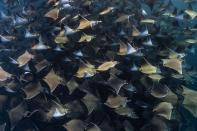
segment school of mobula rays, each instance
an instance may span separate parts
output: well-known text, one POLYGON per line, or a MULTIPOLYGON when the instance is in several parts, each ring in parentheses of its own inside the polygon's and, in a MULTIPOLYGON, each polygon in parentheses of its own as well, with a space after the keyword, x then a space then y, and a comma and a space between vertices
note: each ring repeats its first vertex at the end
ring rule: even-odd
POLYGON ((193 0, 33 0, 1 0, 0 5, 1 9, 0 14, 0 98, 0 131, 118 131, 196 131, 197 103, 197 90, 191 89, 188 83, 194 82, 196 72, 194 68, 186 63, 185 56, 189 52, 195 53, 194 46, 197 42, 197 1, 193 0))

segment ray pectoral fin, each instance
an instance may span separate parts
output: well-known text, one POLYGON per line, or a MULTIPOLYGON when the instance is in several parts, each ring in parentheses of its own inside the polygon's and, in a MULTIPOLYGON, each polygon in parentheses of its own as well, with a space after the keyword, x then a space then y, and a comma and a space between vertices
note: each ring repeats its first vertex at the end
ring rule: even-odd
POLYGON ((51 10, 45 14, 45 17, 52 18, 54 20, 58 19, 59 13, 59 9, 55 8, 51 10))
POLYGON ((49 86, 52 93, 58 85, 62 83, 63 79, 54 72, 54 70, 52 70, 45 76, 44 80, 49 86))
POLYGON ((176 71, 180 74, 182 74, 182 60, 176 59, 163 59, 163 66, 166 67, 170 68, 176 71))
POLYGON ((197 98, 196 97, 197 91, 193 90, 190 89, 184 86, 182 86, 184 91, 183 92, 184 99, 183 104, 184 107, 191 112, 194 117, 197 117, 197 107, 196 100, 197 98))

